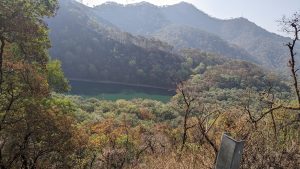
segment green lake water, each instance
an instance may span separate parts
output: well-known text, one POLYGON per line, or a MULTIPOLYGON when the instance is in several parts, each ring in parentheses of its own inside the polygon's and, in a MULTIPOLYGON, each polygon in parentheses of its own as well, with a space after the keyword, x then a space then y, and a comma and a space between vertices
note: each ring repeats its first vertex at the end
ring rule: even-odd
POLYGON ((168 102, 171 98, 171 97, 175 95, 175 91, 173 90, 163 89, 150 87, 138 86, 127 85, 121 84, 94 82, 78 81, 74 80, 70 80, 70 84, 72 88, 69 94, 75 95, 79 95, 83 97, 91 98, 91 97, 100 99, 111 100, 116 100, 121 99, 130 100, 139 98, 146 99, 159 100, 157 101, 168 102))

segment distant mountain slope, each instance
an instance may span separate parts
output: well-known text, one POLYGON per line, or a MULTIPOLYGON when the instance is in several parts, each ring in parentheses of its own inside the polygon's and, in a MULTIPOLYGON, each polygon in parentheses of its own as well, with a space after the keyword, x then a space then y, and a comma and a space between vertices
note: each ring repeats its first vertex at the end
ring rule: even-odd
POLYGON ((60 59, 63 64, 63 68, 68 78, 72 78, 103 81, 113 81, 137 84, 143 84, 167 87, 173 86, 172 77, 179 77, 181 73, 181 65, 183 61, 182 57, 171 52, 171 47, 157 40, 151 40, 141 37, 136 37, 109 26, 110 24, 108 21, 100 22, 102 20, 90 17, 91 14, 89 8, 71 0, 62 0, 60 3, 60 8, 57 15, 53 18, 47 20, 50 30, 50 37, 52 42, 52 46, 50 53, 52 57, 60 59))
POLYGON ((260 60, 263 65, 270 65, 270 68, 274 68, 279 67, 282 69, 286 68, 286 64, 281 63, 287 63, 288 58, 285 56, 288 56, 288 49, 283 45, 291 40, 285 37, 280 36, 269 32, 259 27, 253 23, 244 18, 236 18, 238 19, 227 20, 220 26, 220 30, 217 34, 228 41, 241 47, 247 50, 251 54, 260 60))
POLYGON ((218 31, 220 24, 224 21, 219 19, 211 17, 202 11, 201 11, 191 4, 184 2, 182 2, 177 4, 168 6, 161 7, 159 8, 164 17, 167 18, 170 23, 179 25, 183 25, 192 27, 199 28, 205 31, 215 33, 218 31))
POLYGON ((124 31, 132 33, 132 34, 147 35, 169 24, 169 21, 164 17, 159 8, 147 2, 143 2, 125 6, 114 2, 108 2, 94 8, 97 15, 109 21, 124 31))
POLYGON ((166 42, 175 47, 176 49, 191 48, 201 49, 211 53, 215 53, 219 55, 222 55, 229 58, 240 59, 249 60, 247 61, 257 62, 254 57, 250 55, 247 51, 240 48, 235 45, 231 45, 224 40, 219 37, 215 35, 199 29, 186 26, 170 25, 161 29, 153 34, 152 36, 158 39, 166 42))
MULTIPOLYGON (((283 44, 290 40, 286 38, 267 31, 244 18, 240 18, 227 20, 223 20, 211 17, 190 4, 183 2, 178 4, 168 6, 158 7, 148 3, 143 3, 127 5, 126 6, 113 3, 109 3, 95 7, 95 10, 98 15, 108 20, 121 29, 134 34, 147 35, 157 32, 165 27, 169 25, 176 25, 193 27, 210 33, 218 36, 229 43, 244 49, 250 54, 252 55, 253 59, 265 66, 272 69, 283 70, 286 68, 285 64, 281 64, 287 62, 287 57, 288 51, 283 44), (136 26, 136 29, 130 29, 136 26), (156 21, 152 21, 154 17, 156 21), (149 29, 149 25, 151 25, 151 29, 149 29)), ((192 43, 186 43, 191 47, 195 47, 192 43)), ((182 37, 192 36, 190 34, 182 37)), ((199 34, 195 34, 195 39, 199 34)), ((196 47, 201 47, 200 45, 196 47)), ((298 47, 298 52, 300 48, 298 47)), ((218 51, 213 51, 217 53, 218 51)))
MULTIPOLYGON (((52 44, 50 52, 52 58, 56 58, 62 61, 63 68, 65 73, 68 78, 80 79, 92 81, 112 81, 122 83, 129 83, 137 85, 141 84, 167 88, 175 88, 175 83, 179 80, 187 80, 192 76, 204 74, 207 71, 212 71, 219 65, 227 64, 227 65, 241 63, 239 62, 231 62, 233 58, 240 58, 253 59, 251 55, 244 51, 229 44, 222 39, 215 35, 196 28, 185 26, 177 26, 171 25, 167 26, 163 26, 160 32, 156 32, 156 37, 160 36, 161 39, 165 38, 176 45, 184 47, 189 46, 197 48, 205 48, 221 54, 216 55, 194 49, 175 50, 168 44, 152 38, 147 38, 140 36, 135 36, 122 31, 113 24, 95 13, 94 9, 85 6, 73 0, 60 0, 60 8, 56 16, 46 21, 50 29, 50 37, 52 44), (177 40, 175 36, 177 36, 180 43, 176 43, 177 40), (175 32, 167 31, 171 29, 175 32)), ((258 72, 257 76, 252 77, 267 76, 268 73, 258 72)), ((241 64, 248 67, 258 68, 253 64, 241 64)))

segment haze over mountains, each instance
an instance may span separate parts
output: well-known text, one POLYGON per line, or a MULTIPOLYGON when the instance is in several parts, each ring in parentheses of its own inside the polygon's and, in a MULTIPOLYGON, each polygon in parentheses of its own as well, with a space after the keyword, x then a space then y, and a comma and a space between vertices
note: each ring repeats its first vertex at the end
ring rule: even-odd
POLYGON ((171 86, 172 82, 171 78, 183 76, 187 77, 188 73, 180 69, 184 59, 177 54, 171 52, 172 47, 160 41, 133 36, 131 34, 123 32, 114 27, 108 22, 100 18, 94 17, 90 8, 74 1, 69 1, 60 1, 60 9, 56 17, 47 21, 51 31, 50 35, 52 42, 51 56, 62 60, 64 72, 68 78, 87 79, 98 81, 111 81, 136 84, 143 84, 159 86, 171 86))
POLYGON ((184 48, 194 48, 188 51, 190 57, 195 49, 214 54, 221 59, 238 59, 252 62, 272 70, 284 70, 286 66, 288 50, 282 45, 290 39, 269 32, 261 28, 244 18, 239 18, 228 20, 222 20, 210 17, 190 4, 183 2, 175 5, 159 7, 145 2, 125 6, 112 2, 91 8, 72 0, 60 0, 60 8, 56 17, 47 20, 50 30, 50 35, 52 43, 51 56, 61 60, 67 77, 72 78, 113 81, 161 86, 173 86, 174 77, 186 79, 201 62, 189 64, 188 57, 182 52, 184 48))
MULTIPOLYGON (((161 40, 172 42, 172 40, 179 32, 186 37, 191 32, 188 30, 190 26, 198 31, 207 31, 205 35, 214 34, 228 43, 226 46, 235 45, 245 50, 252 55, 252 59, 256 60, 270 68, 278 68, 278 65, 284 61, 287 51, 283 44, 290 40, 289 39, 267 31, 244 18, 239 18, 227 20, 223 20, 211 17, 201 11, 191 4, 183 2, 174 5, 159 7, 153 5, 145 2, 125 6, 112 2, 95 7, 96 13, 103 18, 109 21, 123 30, 138 35, 153 36, 156 32, 160 32, 170 25, 176 25, 182 28, 175 33, 172 29, 169 33, 155 37, 163 37, 161 40), (184 30, 183 26, 187 29, 186 33, 182 33, 184 30), (150 30, 148 25, 152 25, 150 30)), ((187 44, 197 39, 206 41, 207 39, 203 36, 196 34, 198 36, 192 36, 189 38, 177 38, 187 44)), ((214 38, 206 43, 214 44, 214 38)), ((192 45, 188 45, 184 47, 196 47, 192 45)), ((239 54, 244 60, 243 54, 239 54)), ((199 48, 202 50, 207 50, 204 48, 199 48)))

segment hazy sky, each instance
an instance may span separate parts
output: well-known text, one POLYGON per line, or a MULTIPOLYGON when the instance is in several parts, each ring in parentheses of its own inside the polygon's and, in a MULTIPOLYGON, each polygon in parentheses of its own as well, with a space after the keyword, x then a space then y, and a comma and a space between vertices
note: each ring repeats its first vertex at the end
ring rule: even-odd
MULTIPOLYGON (((143 0, 157 5, 165 5, 174 4, 183 1, 188 2, 194 4, 197 8, 214 17, 225 19, 232 18, 240 17, 244 17, 255 23, 260 26, 270 31, 275 33, 282 34, 279 30, 278 23, 275 21, 280 19, 284 15, 290 16, 294 11, 300 11, 300 0, 143 0)), ((105 2, 108 0, 83 0, 84 3, 90 6, 97 5, 105 2)), ((142 0, 109 0, 123 4, 134 3, 139 2, 142 0)))

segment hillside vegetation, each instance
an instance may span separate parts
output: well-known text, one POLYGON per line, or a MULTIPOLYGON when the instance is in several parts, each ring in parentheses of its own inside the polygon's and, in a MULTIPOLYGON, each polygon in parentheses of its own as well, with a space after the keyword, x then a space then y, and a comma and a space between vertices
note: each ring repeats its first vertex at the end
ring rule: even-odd
MULTIPOLYGON (((78 79, 100 81, 110 81, 137 84, 141 84, 174 88, 176 84, 181 80, 186 80, 193 74, 193 70, 197 65, 190 67, 189 62, 179 51, 184 50, 184 48, 195 48, 189 50, 197 53, 197 49, 204 53, 211 53, 222 59, 224 58, 246 60, 257 64, 261 64, 261 57, 255 57, 245 50, 237 45, 231 44, 215 34, 194 27, 175 25, 166 25, 156 31, 153 28, 152 34, 154 38, 159 38, 160 40, 140 36, 135 36, 123 31, 122 26, 116 23, 118 19, 108 18, 115 16, 115 13, 107 14, 106 10, 113 8, 118 11, 119 7, 122 12, 130 11, 128 17, 134 14, 139 17, 143 14, 136 14, 135 12, 144 12, 152 9, 158 12, 165 9, 165 13, 169 14, 166 19, 171 20, 171 7, 161 8, 145 3, 141 3, 134 6, 125 6, 109 3, 99 7, 91 8, 71 0, 66 0, 61 2, 57 15, 53 18, 46 20, 50 29, 50 36, 52 43, 52 47, 50 51, 51 56, 62 61, 62 67, 67 77, 73 79, 78 79)), ((129 18, 139 23, 131 24, 149 28, 148 26, 143 26, 141 18, 133 18, 129 18)), ((183 4, 179 4, 178 9, 182 6, 191 8, 191 5, 183 4)), ((155 25, 157 21, 142 18, 155 25)), ((125 18, 123 24, 127 24, 131 23, 125 18)), ((192 13, 200 13, 195 8, 192 13)), ((198 19, 209 17, 204 15, 198 19)), ((152 16, 159 20, 160 18, 152 16)), ((276 60, 272 59, 272 63, 276 60)), ((121 16, 126 17, 126 15, 121 16)))
MULTIPOLYGON (((283 44, 290 40, 289 39, 269 32, 258 26, 254 23, 244 18, 238 18, 226 20, 217 19, 210 16, 201 11, 191 4, 184 2, 172 5, 160 7, 144 2, 135 4, 123 6, 115 3, 106 3, 96 7, 94 9, 98 16, 108 20, 122 30, 137 35, 153 36, 153 33, 160 31, 165 33, 165 35, 161 34, 157 38, 163 41, 172 42, 174 37, 169 36, 169 32, 163 31, 166 27, 174 25, 178 26, 185 27, 185 32, 182 28, 178 30, 177 34, 181 34, 183 41, 190 47, 211 51, 215 53, 220 53, 220 51, 226 51, 221 54, 242 58, 245 60, 249 60, 248 56, 251 55, 251 61, 255 60, 262 65, 268 68, 286 72, 286 66, 282 64, 288 62, 285 56, 289 55, 283 44), (220 41, 207 41, 206 37, 212 34, 224 40, 222 46, 220 46, 220 41), (195 37, 207 44, 207 46, 195 46, 195 37), (232 53, 225 49, 229 46, 235 46, 240 49, 231 51, 232 53), (198 32, 204 31, 208 34, 200 36, 198 32), (212 51, 211 46, 219 46, 219 48, 212 51), (153 29, 149 30, 147 29, 150 24, 153 29), (191 32, 189 31, 192 27, 195 31, 191 32), (244 50, 249 53, 250 54, 245 54, 244 50), (138 25, 138 27, 134 27, 134 25, 138 25), (242 51, 238 53, 237 51, 242 51)), ((300 51, 299 44, 296 51, 300 51)), ((176 31, 172 30, 172 34, 176 31)))

